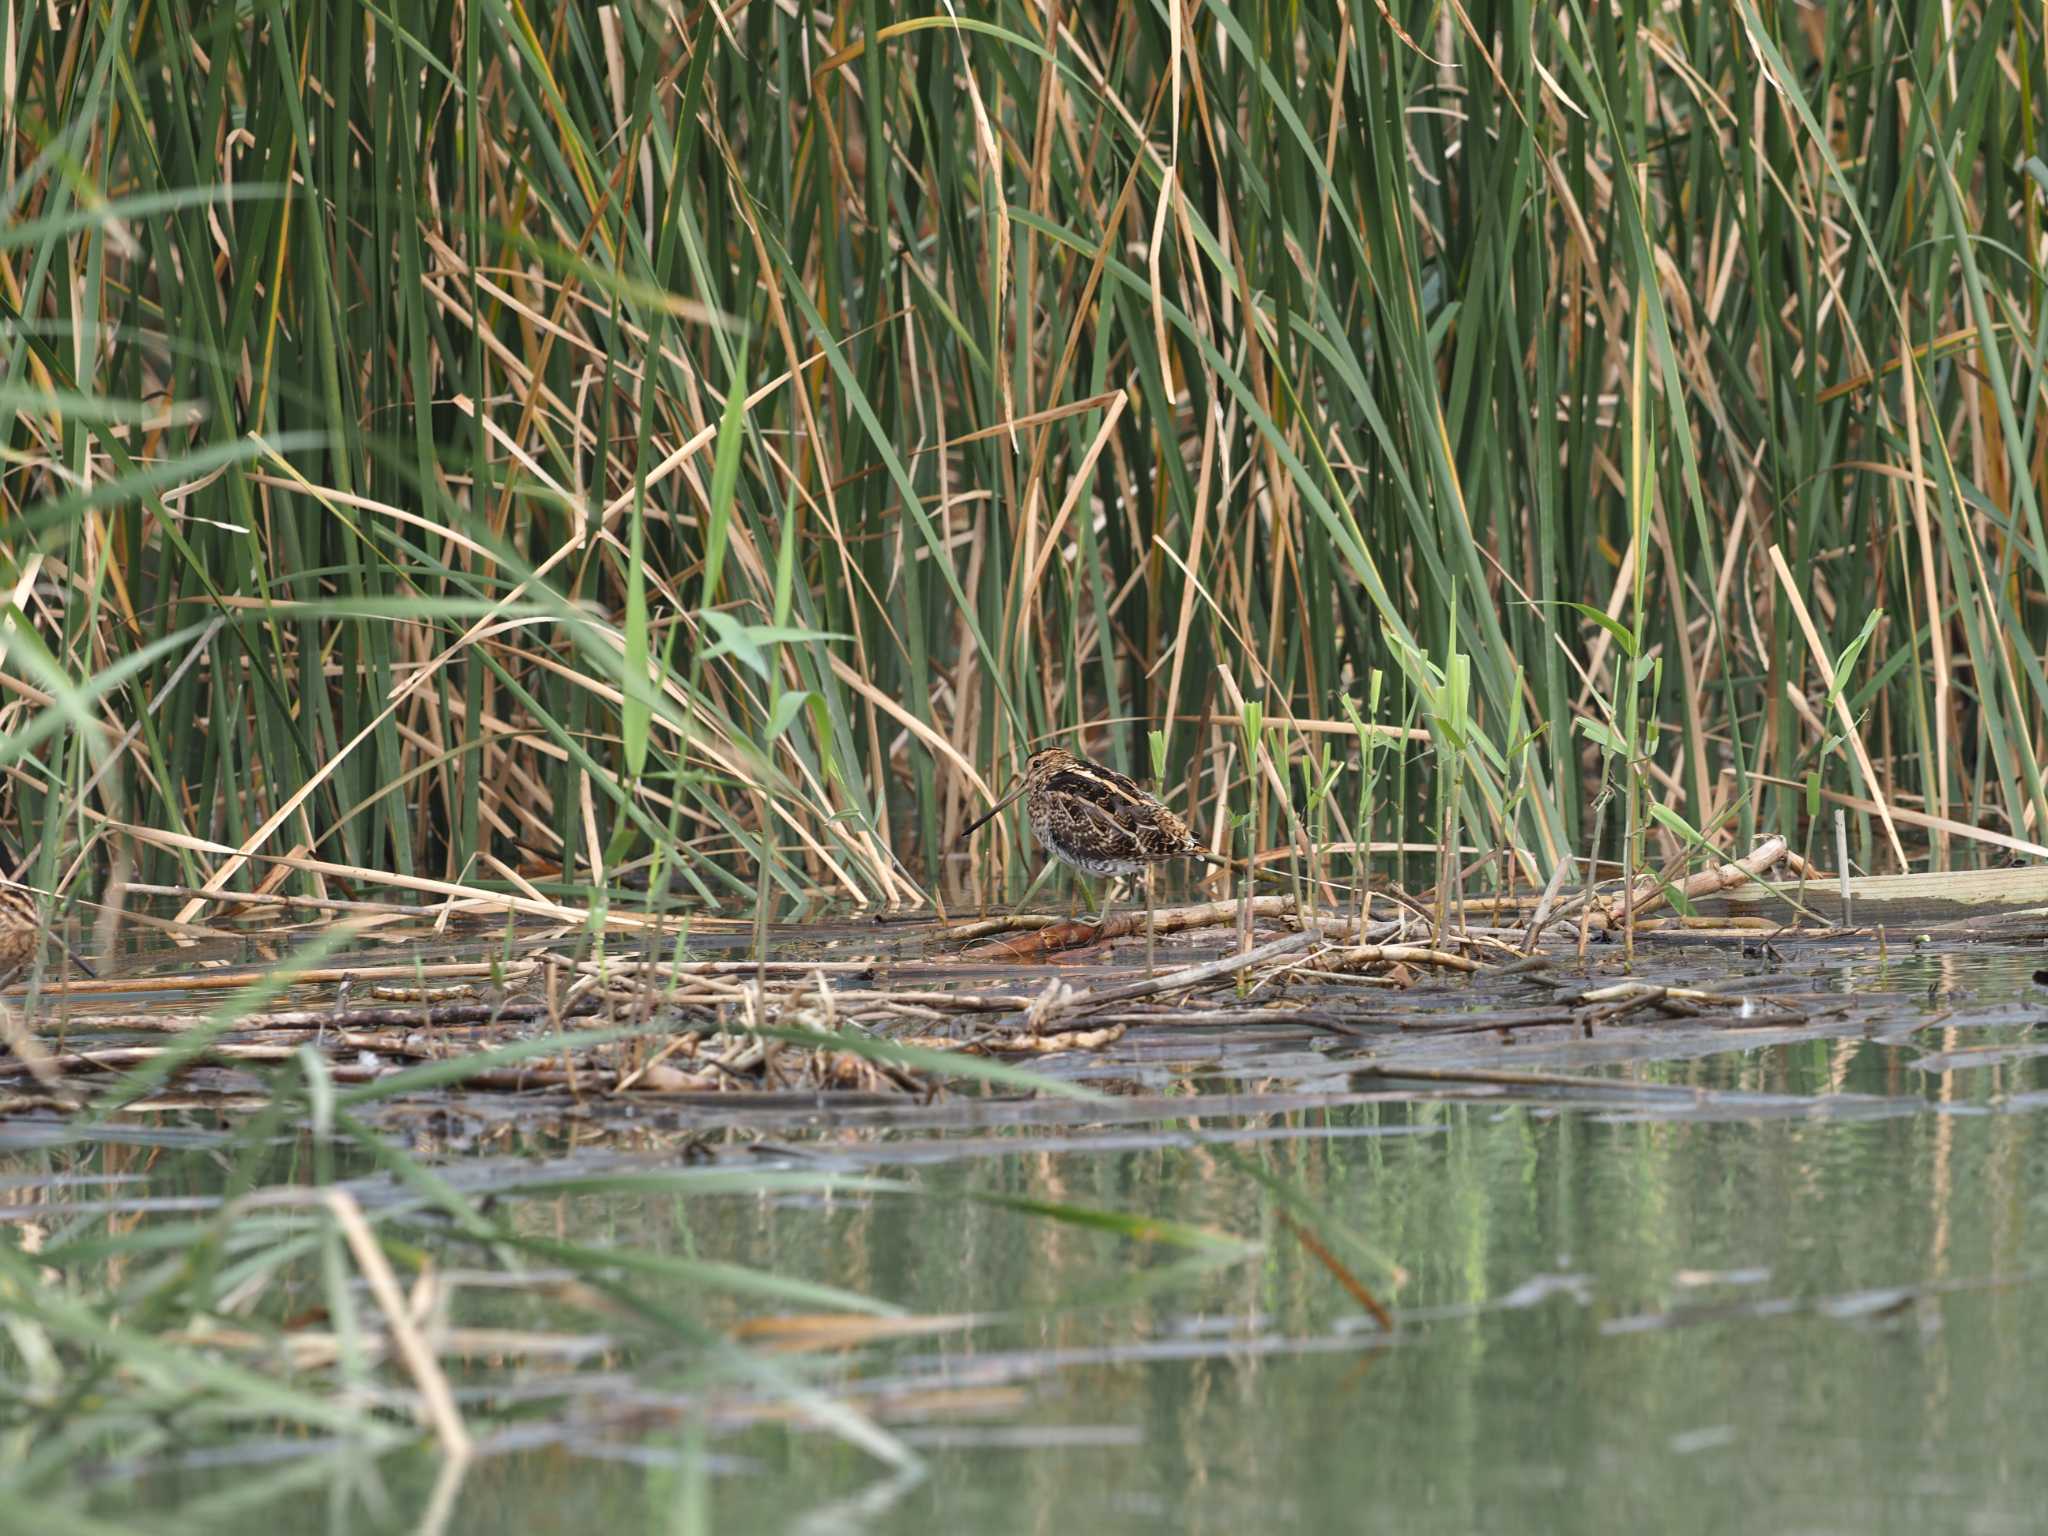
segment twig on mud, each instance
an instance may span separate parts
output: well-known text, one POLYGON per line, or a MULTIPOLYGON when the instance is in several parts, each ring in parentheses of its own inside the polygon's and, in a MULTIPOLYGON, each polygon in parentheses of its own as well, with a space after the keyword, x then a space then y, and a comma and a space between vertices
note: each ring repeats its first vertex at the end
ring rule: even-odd
POLYGON ((894 1043, 953 1052, 996 1056, 1015 1054, 1052 1054, 1063 1051, 1101 1049, 1124 1037, 1130 1020, 1098 1020, 1099 1027, 1087 1030, 1072 1029, 1052 1034, 1035 1034, 1019 1031, 999 1032, 967 1041, 938 1036, 903 1036, 894 1038, 894 1043))
MULTIPOLYGON (((1029 934, 963 951, 961 958, 973 960, 1017 961, 1115 939, 1141 935, 1145 930, 1145 912, 1141 910, 1105 914, 1093 924, 1067 920, 1040 925, 1029 934)), ((1236 901, 1218 901, 1157 910, 1153 930, 1160 936, 1236 922, 1240 906, 1236 901)), ((1251 907, 1254 918, 1274 918, 1294 915, 1298 907, 1292 895, 1253 897, 1251 907)), ((989 930, 981 923, 947 931, 947 938, 970 937, 989 930)))
POLYGON ((1362 944, 1324 951, 1303 961, 1297 969, 1308 971, 1338 972, 1375 964, 1409 964, 1457 971, 1469 974, 1489 969, 1484 963, 1443 949, 1401 944, 1362 944))
POLYGON ((1045 1009, 1035 1028, 1045 1033, 1054 1017, 1080 1013, 1110 1004, 1187 990, 1229 977, 1251 968, 1302 950, 1320 941, 1321 935, 1314 931, 1300 931, 1259 946, 1246 953, 1229 955, 1156 976, 1104 988, 1078 992, 1045 1009))
POLYGON ((1104 1025, 1115 1023, 1138 1028, 1169 1028, 1173 1030, 1255 1028, 1298 1028, 1307 1034, 1334 1033, 1355 1038, 1369 1038, 1381 1031, 1364 1026, 1379 1022, 1369 1016, 1343 1015, 1330 1008, 1259 1007, 1198 1009, 1179 1007, 1091 1014, 1092 1021, 1104 1025))

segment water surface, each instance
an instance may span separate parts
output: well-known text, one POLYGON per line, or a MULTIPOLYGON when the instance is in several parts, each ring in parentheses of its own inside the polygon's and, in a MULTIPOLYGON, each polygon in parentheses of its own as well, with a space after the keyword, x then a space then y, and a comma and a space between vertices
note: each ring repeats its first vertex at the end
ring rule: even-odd
MULTIPOLYGON (((2048 1336, 2048 1228, 2037 1227, 2048 1144, 2048 1018, 2027 951, 1814 953, 1777 967, 1725 953, 1687 960, 1781 991, 1844 1001, 1807 1039, 1661 1028, 1636 1039, 1427 1040, 1416 1059, 1612 1077, 1620 1092, 1409 1083, 1360 1076, 1374 1042, 1132 1037, 1111 1060, 1067 1063, 1139 1095, 1102 1109, 975 1098, 898 1111, 793 1114, 752 1126, 615 1114, 519 1124, 457 1114, 392 1123, 414 1154, 538 1241, 731 1264, 847 1289, 923 1322, 919 1333, 773 1355, 770 1376, 730 1366, 731 1339, 759 1347, 761 1320, 829 1312, 650 1273, 625 1278, 622 1301, 569 1290, 458 1288, 448 1306, 459 1323, 550 1333, 559 1359, 481 1359, 454 1374, 485 1451, 435 1503, 432 1448, 368 1457, 249 1434, 171 1436, 91 1463, 91 1513, 138 1527, 181 1508, 221 1531, 592 1530, 1159 1532, 1378 1527, 1406 1531, 2032 1531, 2048 1474, 2035 1339, 2048 1336), (620 1175, 695 1169, 888 1179, 896 1189, 629 1187, 620 1175), (1291 1211, 1397 1318, 1389 1337, 1282 1215, 1291 1211), (1102 1213, 1183 1223, 1220 1242, 1150 1240, 1102 1223, 1102 1213), (852 1408, 882 1439, 819 1422, 820 1403, 852 1408)), ((74 1141, 77 1131, 19 1122, 0 1131, 0 1205, 41 1243, 202 1214, 224 1186, 216 1127, 164 1120, 74 1141)), ((369 1211, 448 1270, 483 1272, 475 1251, 355 1151, 338 1168, 369 1211)), ((285 1129, 265 1153, 264 1181, 305 1182, 332 1151, 285 1129)), ((321 1295, 309 1260, 302 1301, 321 1295)))

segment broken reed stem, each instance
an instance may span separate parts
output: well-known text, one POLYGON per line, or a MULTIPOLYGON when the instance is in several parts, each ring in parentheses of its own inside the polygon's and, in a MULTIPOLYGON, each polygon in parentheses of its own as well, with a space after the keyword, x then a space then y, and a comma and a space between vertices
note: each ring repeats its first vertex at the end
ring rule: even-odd
MULTIPOLYGON (((1051 1021, 1065 1019, 1107 1005, 1170 992, 1184 991, 1243 974, 1256 966, 1285 958, 1325 940, 1320 926, 1278 938, 1245 953, 1199 963, 1163 975, 1072 995, 1046 1007, 1033 1027, 1043 1032, 1051 1021)), ((1375 963, 1410 963, 1468 972, 1486 968, 1480 963, 1442 949, 1396 944, 1363 944, 1330 951, 1330 961, 1319 955, 1296 968, 1311 970, 1337 970, 1375 963)), ((1385 930, 1398 926, 1392 923, 1380 925, 1385 930)))
POLYGON ((1339 1283, 1368 1313, 1382 1330, 1390 1333, 1394 1331, 1394 1318, 1354 1274, 1340 1262, 1307 1226, 1284 1210, 1278 1213, 1281 1221, 1314 1257, 1337 1279, 1339 1283))
POLYGON ((1561 854, 1550 878, 1540 898, 1535 912, 1526 931, 1523 947, 1523 954, 1533 954, 1542 933, 1550 920, 1552 908, 1570 870, 1572 859, 1568 853, 1561 854))
MULTIPOLYGON (((1585 884, 1580 907, 1580 911, 1590 911, 1595 905, 1598 881, 1599 852, 1610 795, 1609 789, 1603 787, 1603 791, 1596 801, 1593 829, 1587 864, 1585 884)), ((1577 926, 1577 957, 1581 964, 1585 962, 1589 937, 1588 924, 1582 920, 1577 926)))
POLYGON ((1620 905, 1623 922, 1640 917, 1666 903, 1672 888, 1689 901, 1756 881, 1783 858, 1788 848, 1784 837, 1772 834, 1742 859, 1700 871, 1672 887, 1656 876, 1635 883, 1601 909, 1598 905, 1588 909, 1588 922, 1613 927, 1617 901, 1620 905))
POLYGON ((1073 1015, 1096 1007, 1195 987, 1236 975, 1256 965, 1297 952, 1317 942, 1322 935, 1313 931, 1301 931, 1241 953, 1194 965, 1159 976, 1080 993, 1045 1011, 1045 1016, 1035 1027, 1041 1032, 1050 1032, 1048 1019, 1073 1015))
POLYGON ((1410 964, 1458 971, 1469 975, 1489 968, 1486 964, 1441 948, 1398 944, 1363 944, 1322 952, 1301 963, 1296 969, 1311 971, 1342 971, 1375 964, 1410 964))

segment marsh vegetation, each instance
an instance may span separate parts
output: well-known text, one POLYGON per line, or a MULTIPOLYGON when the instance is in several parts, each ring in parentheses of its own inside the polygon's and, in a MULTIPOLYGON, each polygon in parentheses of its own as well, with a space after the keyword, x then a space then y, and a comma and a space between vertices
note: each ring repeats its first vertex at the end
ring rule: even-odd
MULTIPOLYGON (((879 5, 119 0, 8 6, 0 28, 0 819, 11 873, 113 978, 75 987, 54 951, 6 1014, 10 1220, 0 1250, 0 1514, 88 1532, 143 1510, 209 1531, 320 1505, 336 1528, 489 1525, 492 1498, 545 1498, 534 1447, 645 1460, 630 1488, 678 1529, 791 1514, 742 1476, 748 1457, 849 1448, 807 1487, 826 1526, 986 1514, 896 1427, 983 1408, 1029 1442, 1021 1381, 1142 1369, 1128 1350, 1282 1357, 1286 1338, 1357 1339, 1493 1301, 1541 1275, 1583 1209, 1615 1210, 1662 1276, 1740 1265, 1755 1230, 1693 1223, 1756 1118, 1810 1112, 1836 1129, 1761 1141, 1771 1157, 1833 1156, 1852 1080, 1905 1128, 1828 1193, 1909 1200, 1933 1234, 1896 1273, 1819 1273, 1780 1253, 1808 1299, 1898 1279, 1901 1314, 1937 1321, 1960 1245, 2005 1278, 2035 1267, 2011 1171, 2035 1153, 2031 1085, 2022 964, 1914 954, 1908 933, 1777 948, 1736 924, 1673 949, 1735 859, 1818 886, 1840 874, 1965 873, 2047 851, 2048 537, 2042 518, 2048 155, 2039 3, 1462 1, 879 5), (1013 817, 957 840, 1047 742, 1145 780, 1238 875, 1162 899, 1229 915, 1048 971, 1049 942, 962 958, 959 923, 1005 912, 1039 857, 1013 817), (1438 1070, 1603 1072, 1638 1094, 1597 1124, 1571 1082, 1360 1086, 1419 1016, 1471 1006, 1438 1070), (1920 1014, 1813 1001, 1903 977, 2003 1035, 1945 1038, 1928 1077, 1982 1084, 1971 1126, 1899 1085, 1920 1014), (1455 1150, 1404 1205, 1331 1149, 1415 1130, 1455 1150), (1730 1100, 1714 1131, 1608 1131, 1671 1111, 1659 1085, 1753 1087, 1798 1076, 1794 1108, 1730 1100), (879 1150, 908 1125, 1002 1146, 956 1181, 879 1150), (849 1253, 941 1240, 960 1296, 849 1253), (1074 1164, 1051 1144, 1142 1122, 1144 1145, 1074 1164), (1599 972, 1616 930, 1638 973, 1540 978, 1530 952, 1599 972), (1961 1156, 2010 1198, 1955 1201, 1961 1156), (1552 1190, 1543 1212, 1512 1208, 1501 1178, 1552 1190), (1018 1351, 963 1374, 990 1327, 1018 1351), (1748 1066, 1760 1018, 1792 1032, 1748 1066)), ((1644 1298, 1648 1272, 1596 1234, 1592 1272, 1543 1295, 1644 1298)), ((1434 1423, 1470 1450, 1492 1378, 1475 1364, 1434 1423)), ((1513 1496, 1472 1454, 1444 1462, 1472 1519, 1513 1496)), ((1639 1402, 1586 1423, 1656 1422, 1673 1457, 1723 1444, 1639 1402)), ((1146 1514, 1188 1529, 1171 1468, 1152 1463, 1146 1514)), ((1101 1518, 1025 1476, 1009 1509, 1101 1518)), ((1597 1474, 1583 1527, 1643 1493, 1597 1474)), ((2008 1386, 1991 1348, 1958 1351, 1973 1380, 2008 1386)), ((1241 1473, 1270 1507, 1283 1459, 1241 1473)), ((2006 1327, 1987 1289, 1957 1317, 2006 1327)))

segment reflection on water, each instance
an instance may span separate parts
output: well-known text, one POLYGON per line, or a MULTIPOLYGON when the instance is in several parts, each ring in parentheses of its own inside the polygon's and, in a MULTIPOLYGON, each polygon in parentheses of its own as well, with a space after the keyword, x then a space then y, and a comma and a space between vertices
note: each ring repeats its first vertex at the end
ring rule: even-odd
MULTIPOLYGON (((420 1131, 415 1143, 452 1182, 495 1197, 533 1239, 735 1265, 857 1291, 926 1325, 776 1356, 785 1383, 856 1407, 895 1436, 886 1455, 806 1422, 760 1382, 706 1370, 706 1355, 602 1297, 474 1288, 451 1303, 463 1325, 575 1336, 584 1355, 475 1363, 455 1384, 503 1428, 452 1494, 450 1532, 714 1529, 741 1531, 1219 1531, 1377 1527, 1403 1531, 2033 1531, 2048 1470, 2033 1340, 2048 1336, 2048 1236, 2035 1231, 2048 1137, 2048 1058, 2034 1053, 2031 954, 1894 955, 1807 964, 1788 986, 1888 997, 1888 1015, 1825 1038, 1669 1052, 1634 1075, 1708 1094, 1510 1093, 1335 1078, 1342 1100, 1280 1110, 1224 1094, 1267 1071, 1292 1084, 1333 1067, 1300 1042, 1231 1060, 1193 1050, 1215 1096, 1162 1069, 1157 1099, 1006 1124, 777 1127, 695 1145, 682 1135, 621 1130, 561 1161, 565 1142, 502 1129, 456 1152, 420 1131), (919 1197, 817 1184, 720 1193, 606 1183, 625 1169, 679 1170, 688 1155, 708 1169, 830 1171, 909 1182, 919 1197), (1279 1179, 1345 1235, 1344 1259, 1400 1316, 1390 1340, 1280 1219, 1278 1198, 1251 1170, 1279 1179), (1044 1213, 1049 1206, 1129 1213, 1250 1240, 1250 1250, 1149 1240, 1044 1213)), ((119 1521, 212 1499, 209 1530, 415 1530, 429 1507, 439 1461, 421 1449, 367 1462, 308 1459, 309 1444, 243 1446, 243 1462, 183 1449, 173 1436, 132 1467, 102 1465, 93 1513, 119 1521)), ((0 1205, 37 1239, 189 1216, 222 1192, 203 1126, 165 1135, 129 1129, 82 1147, 44 1147, 19 1131, 0 1158, 0 1205)), ((827 1309, 733 1297, 676 1274, 637 1290, 721 1339, 748 1318, 827 1309)), ((304 1181, 313 1154, 285 1135, 265 1179, 304 1181)), ((368 1166, 344 1169, 373 1213, 403 1193, 368 1166)), ((1492 1062, 1543 1067, 1557 1058, 1492 1046, 1492 1062)))

